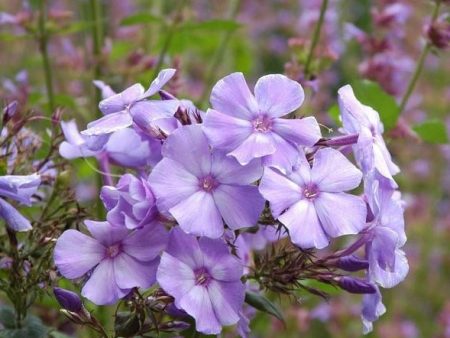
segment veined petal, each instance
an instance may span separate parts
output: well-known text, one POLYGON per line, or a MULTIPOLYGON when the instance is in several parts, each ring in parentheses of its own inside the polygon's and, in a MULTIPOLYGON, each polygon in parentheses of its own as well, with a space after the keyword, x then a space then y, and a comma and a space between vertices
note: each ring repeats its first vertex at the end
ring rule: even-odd
POLYGON ((106 246, 110 246, 122 241, 129 233, 128 229, 120 224, 114 225, 106 221, 102 222, 89 220, 85 220, 84 223, 94 238, 99 242, 106 246))
POLYGON ((162 89, 162 88, 175 74, 177 69, 173 69, 169 68, 161 70, 157 76, 157 78, 153 80, 146 92, 142 94, 143 95, 139 98, 141 99, 152 96, 162 89))
POLYGON ((144 89, 142 85, 138 84, 134 84, 120 93, 111 96, 99 102, 99 109, 106 115, 119 112, 125 110, 128 106, 134 102, 144 93, 144 89))
POLYGON ((263 172, 263 168, 259 159, 252 160, 250 163, 245 166, 240 165, 234 157, 227 156, 223 153, 215 150, 212 154, 212 159, 211 174, 217 181, 223 184, 232 184, 245 185, 253 183, 260 179, 263 172))
POLYGON ((211 102, 213 109, 231 116, 248 120, 255 116, 258 112, 258 106, 256 101, 248 86, 242 73, 233 73, 218 81, 212 90, 210 102, 211 102))
POLYGON ((150 261, 155 259, 166 247, 168 239, 168 234, 164 227, 160 224, 150 224, 141 229, 136 230, 125 238, 122 242, 122 248, 124 252, 140 261, 150 261))
POLYGON ((409 271, 409 265, 405 254, 402 250, 398 249, 395 252, 395 264, 392 270, 387 269, 387 270, 381 268, 379 265, 374 262, 369 261, 369 273, 372 279, 379 284, 382 288, 391 288, 395 286, 401 282, 405 279, 409 271))
POLYGON ((212 109, 208 109, 202 126, 205 133, 213 147, 227 151, 233 150, 236 148, 249 137, 253 130, 252 125, 250 121, 231 116, 212 109))
POLYGON ((225 222, 230 228, 234 230, 246 227, 250 227, 256 225, 260 215, 264 207, 264 200, 260 194, 256 186, 236 186, 223 184, 213 191, 214 200, 225 222))
POLYGON ((151 100, 136 102, 130 109, 130 115, 132 116, 133 120, 141 129, 145 131, 150 130, 155 127, 155 121, 160 120, 158 119, 172 118, 176 112, 179 106, 179 100, 165 100, 163 101, 151 100))
POLYGON ((32 228, 30 221, 21 214, 11 205, 7 202, 0 198, 0 218, 3 218, 5 221, 7 226, 11 229, 18 232, 31 230, 32 228))
POLYGON ((208 284, 207 288, 214 312, 219 322, 225 326, 232 325, 238 322, 240 318, 239 316, 239 312, 243 305, 244 301, 245 288, 241 281, 233 282, 220 282, 213 280, 208 284))
POLYGON ((255 132, 250 135, 241 145, 228 154, 236 158, 241 165, 247 165, 251 161, 256 158, 261 158, 261 157, 275 153, 276 149, 272 135, 269 133, 264 134, 264 133, 255 132))
POLYGON ((218 238, 223 234, 224 228, 222 218, 213 198, 211 194, 203 191, 199 191, 173 207, 169 210, 172 215, 178 222, 180 226, 186 233, 198 236, 204 236, 212 238, 218 238))
POLYGON ((366 216, 367 212, 366 205, 362 198, 345 193, 336 193, 320 192, 319 196, 314 201, 314 205, 321 224, 326 233, 332 238, 344 235, 355 234, 359 233, 366 225, 366 216))
POLYGON ((200 248, 197 240, 194 236, 186 234, 180 227, 175 227, 171 229, 168 246, 166 252, 190 267, 193 270, 204 266, 203 252, 200 248))
POLYGON ((270 168, 264 168, 264 174, 259 185, 259 189, 263 197, 270 202, 270 207, 275 218, 278 218, 283 211, 291 206, 302 198, 301 189, 298 185, 282 174, 270 168))
POLYGON ((306 200, 301 200, 292 206, 278 218, 288 229, 290 237, 292 242, 302 248, 310 248, 314 247, 318 249, 321 249, 329 245, 329 239, 322 227, 317 216, 313 203, 306 200))
POLYGON ((88 128, 80 133, 88 136, 97 135, 109 134, 114 132, 131 126, 133 121, 129 113, 125 111, 120 111, 122 112, 113 113, 106 115, 103 117, 88 124, 88 128))
POLYGON ((157 199, 157 204, 160 211, 167 211, 174 206, 178 204, 182 201, 188 198, 200 189, 198 179, 184 168, 180 163, 170 159, 166 158, 160 161, 152 171, 149 177, 149 181, 152 189, 157 199))
POLYGON ((96 240, 75 230, 67 230, 57 240, 54 252, 54 259, 57 267, 61 274, 67 278, 72 279, 78 278, 84 275, 101 261, 105 255, 105 247, 96 240))
POLYGON ((293 145, 282 138, 276 134, 272 134, 273 141, 275 145, 276 151, 272 154, 263 157, 262 162, 264 167, 270 167, 275 168, 285 174, 290 173, 295 165, 298 161, 299 155, 298 149, 293 145))
POLYGON ((360 183, 362 178, 362 174, 343 154, 336 150, 329 148, 325 148, 317 151, 314 157, 314 162, 311 174, 312 181, 318 186, 320 191, 333 192, 338 192, 347 191, 356 188, 360 183))
POLYGON ((283 116, 299 108, 303 102, 304 98, 304 92, 302 86, 297 82, 292 80, 281 74, 272 74, 261 77, 257 82, 254 89, 256 100, 260 110, 272 117, 278 117, 283 116))
POLYGON ((138 261, 132 257, 125 253, 121 253, 112 259, 114 268, 114 278, 119 288, 124 289, 129 289, 134 287, 149 288, 156 280, 156 273, 159 262, 159 257, 158 257, 151 261, 143 262, 138 261))
POLYGON ((210 297, 206 288, 197 284, 186 294, 184 296, 179 302, 180 307, 195 319, 196 326, 196 330, 205 334, 220 334, 222 327, 217 318, 212 305, 210 297))
POLYGON ((314 117, 306 117, 299 119, 286 119, 278 118, 274 119, 273 124, 273 131, 284 139, 296 145, 307 146, 312 146, 319 141, 321 137, 321 133, 319 125, 314 117))
POLYGON ((113 304, 130 292, 129 289, 120 289, 117 285, 114 274, 114 267, 112 259, 106 259, 99 264, 93 272, 89 279, 84 286, 81 294, 97 305, 108 305, 113 304))
POLYGON ((163 146, 162 150, 163 156, 171 159, 180 163, 190 172, 194 175, 199 178, 210 173, 211 169, 211 154, 208 141, 200 126, 198 125, 188 125, 179 128, 170 135, 163 146))

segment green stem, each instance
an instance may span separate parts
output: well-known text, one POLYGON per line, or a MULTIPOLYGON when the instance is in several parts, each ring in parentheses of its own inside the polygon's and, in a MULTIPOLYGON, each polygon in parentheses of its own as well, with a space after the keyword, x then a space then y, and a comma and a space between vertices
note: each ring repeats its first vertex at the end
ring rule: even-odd
MULTIPOLYGON (((92 34, 93 46, 94 68, 94 79, 99 79, 101 76, 101 58, 103 42, 103 37, 102 14, 102 9, 100 0, 90 0, 90 6, 92 15, 93 25, 92 34)), ((97 88, 95 88, 95 102, 94 106, 97 107, 98 102, 101 100, 101 91, 97 88)), ((96 113, 97 117, 102 117, 101 113, 97 108, 96 113)))
MULTIPOLYGON (((425 45, 420 55, 415 69, 412 77, 409 83, 406 91, 401 101, 399 109, 400 115, 404 110, 417 84, 419 78, 422 72, 426 58, 431 50, 433 45, 428 41, 425 45)), ((431 25, 435 22, 438 17, 441 4, 442 0, 438 0, 434 9, 432 16, 432 20, 431 25)))
POLYGON ((325 15, 328 5, 329 0, 323 0, 321 6, 319 19, 315 27, 312 40, 305 64, 304 69, 304 73, 305 79, 309 79, 308 78, 310 74, 310 68, 312 60, 314 55, 314 51, 319 41, 320 37, 321 29, 323 25, 325 15))
POLYGON ((181 0, 183 1, 180 1, 175 14, 174 20, 170 26, 168 28, 165 41, 158 57, 158 60, 156 64, 153 76, 153 78, 156 78, 164 62, 164 60, 165 56, 168 51, 172 41, 174 34, 176 31, 179 21, 179 17, 183 9, 186 2, 186 0, 181 0))
MULTIPOLYGON (((205 86, 200 100, 201 104, 205 102, 209 94, 208 89, 212 86, 217 69, 222 61, 224 57, 227 46, 232 37, 233 31, 231 30, 224 33, 218 48, 217 48, 213 57, 206 77, 205 86)), ((238 12, 241 2, 241 0, 230 1, 230 4, 228 18, 230 19, 234 19, 238 12)))
POLYGON ((48 54, 48 36, 46 30, 45 24, 47 16, 46 7, 46 1, 42 0, 40 3, 40 9, 38 25, 39 33, 39 49, 42 57, 45 79, 46 88, 50 112, 54 111, 55 107, 52 76, 51 67, 48 54))

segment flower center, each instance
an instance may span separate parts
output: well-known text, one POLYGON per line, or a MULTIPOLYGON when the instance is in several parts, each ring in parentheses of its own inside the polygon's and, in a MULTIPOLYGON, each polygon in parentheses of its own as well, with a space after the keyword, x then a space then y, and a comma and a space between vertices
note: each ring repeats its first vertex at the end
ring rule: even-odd
POLYGON ((121 249, 121 245, 119 244, 115 244, 111 246, 110 246, 106 249, 106 253, 108 257, 113 258, 117 256, 120 253, 121 249))
POLYGON ((313 200, 318 196, 320 192, 318 188, 315 184, 311 184, 306 186, 303 188, 303 197, 309 200, 313 200))
POLYGON ((195 276, 195 284, 198 285, 207 286, 209 283, 211 279, 211 277, 208 272, 206 268, 203 267, 198 269, 194 272, 195 276))
POLYGON ((263 133, 266 133, 270 131, 272 127, 272 120, 266 115, 259 115, 252 121, 252 125, 255 131, 263 133))
POLYGON ((207 192, 210 192, 214 190, 219 185, 216 179, 210 175, 204 177, 199 180, 199 185, 201 189, 207 192))

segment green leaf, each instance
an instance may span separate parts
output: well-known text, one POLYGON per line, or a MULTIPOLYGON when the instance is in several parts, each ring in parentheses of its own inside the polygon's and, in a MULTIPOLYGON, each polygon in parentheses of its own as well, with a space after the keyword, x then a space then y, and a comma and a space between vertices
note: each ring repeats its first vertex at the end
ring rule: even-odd
POLYGON ((32 315, 28 315, 24 320, 21 328, 16 328, 15 323, 15 315, 13 309, 4 307, 0 309, 0 323, 2 323, 5 328, 4 330, 0 331, 0 338, 25 338, 23 337, 32 338, 48 338, 48 329, 42 324, 41 320, 37 317, 32 315))
POLYGON ((433 119, 434 120, 429 120, 424 122, 420 124, 415 125, 412 129, 420 136, 423 141, 433 144, 439 144, 448 143, 449 139, 446 128, 445 124, 441 121, 433 119))
POLYGON ((163 19, 159 17, 152 15, 148 13, 137 13, 139 14, 132 15, 125 18, 121 21, 120 25, 124 26, 128 26, 140 24, 156 23, 160 23, 163 22, 163 19))
POLYGON ((399 115, 399 108, 394 98, 388 94, 376 83, 366 80, 353 82, 352 86, 356 96, 362 103, 371 107, 378 112, 386 130, 388 130, 396 126, 399 115))
POLYGON ((203 30, 207 32, 214 31, 232 31, 237 29, 242 26, 238 22, 231 20, 221 20, 217 19, 215 20, 211 20, 200 22, 196 22, 188 21, 181 24, 177 29, 184 30, 203 30))
POLYGON ((247 291, 245 295, 245 302, 255 308, 266 313, 270 314, 278 319, 284 323, 285 321, 282 313, 278 307, 268 299, 262 295, 254 292, 247 291))

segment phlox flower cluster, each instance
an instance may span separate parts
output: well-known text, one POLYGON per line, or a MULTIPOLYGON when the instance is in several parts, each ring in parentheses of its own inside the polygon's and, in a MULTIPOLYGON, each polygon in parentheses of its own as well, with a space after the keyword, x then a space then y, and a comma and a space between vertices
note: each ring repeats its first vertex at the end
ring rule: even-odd
POLYGON ((57 241, 54 256, 57 268, 64 277, 83 281, 82 295, 98 305, 113 304, 137 288, 158 287, 171 298, 177 312, 194 318, 196 330, 206 334, 220 334, 222 327, 236 324, 241 335, 246 336, 249 331, 248 305, 243 306, 246 291, 258 291, 258 284, 245 282, 252 265, 252 251, 264 249, 267 244, 281 240, 290 241, 299 249, 325 249, 336 237, 355 235, 356 241, 335 255, 339 269, 349 272, 365 270, 365 280, 348 275, 339 277, 338 282, 344 290, 364 294, 362 315, 365 331, 370 331, 373 322, 385 311, 379 289, 393 287, 405 278, 409 268, 402 247, 405 241, 402 200, 393 177, 399 170, 392 160, 383 139, 383 127, 377 112, 359 102, 349 85, 338 90, 338 97, 343 125, 342 136, 323 138, 315 117, 290 118, 290 114, 300 108, 305 97, 301 85, 283 75, 275 74, 261 77, 251 91, 242 73, 233 73, 218 81, 212 90, 209 110, 201 112, 189 101, 176 98, 161 89, 176 72, 172 69, 162 70, 147 91, 138 83, 117 94, 103 82, 96 83, 102 90, 104 98, 98 106, 105 116, 92 122, 80 133, 73 121, 61 123, 66 139, 59 149, 64 158, 97 157, 108 183, 101 190, 100 197, 107 211, 106 221, 85 220, 86 231, 66 230, 57 241), (133 171, 125 174, 115 184, 108 170, 110 163, 133 171), (353 159, 346 156, 353 149, 353 159))

